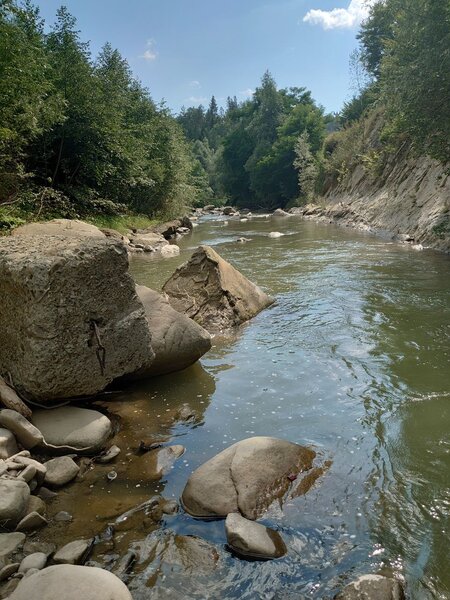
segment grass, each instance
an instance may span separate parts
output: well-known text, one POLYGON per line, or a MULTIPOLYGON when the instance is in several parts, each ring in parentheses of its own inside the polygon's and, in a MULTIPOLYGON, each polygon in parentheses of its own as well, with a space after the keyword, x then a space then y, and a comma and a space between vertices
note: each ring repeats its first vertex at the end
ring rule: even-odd
POLYGON ((145 229, 157 225, 159 221, 148 217, 144 215, 116 215, 112 216, 106 215, 100 215, 94 216, 95 215, 84 218, 83 220, 100 228, 111 229, 118 231, 122 234, 126 234, 131 229, 145 229))

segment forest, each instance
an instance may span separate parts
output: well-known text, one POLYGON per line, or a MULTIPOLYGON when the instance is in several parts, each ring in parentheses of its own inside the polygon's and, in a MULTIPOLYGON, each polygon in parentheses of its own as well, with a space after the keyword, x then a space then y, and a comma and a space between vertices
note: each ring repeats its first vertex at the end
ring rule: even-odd
POLYGON ((447 0, 387 0, 376 3, 358 32, 359 48, 353 62, 358 82, 356 93, 338 114, 327 114, 304 87, 279 88, 268 70, 251 98, 242 102, 229 96, 225 107, 219 107, 213 96, 208 106, 190 107, 174 116, 165 104, 155 102, 150 93, 134 76, 125 58, 107 42, 95 58, 77 28, 76 20, 63 6, 58 10, 54 24, 47 31, 37 9, 30 1, 6 0, 0 1, 0 232, 26 221, 62 217, 137 215, 158 219, 181 214, 187 206, 230 203, 254 209, 284 208, 307 203, 337 181, 358 161, 367 165, 373 173, 381 172, 384 161, 406 143, 419 155, 424 153, 446 164, 450 156, 450 120, 447 115, 450 96, 450 6, 447 0), (380 131, 375 144, 367 145, 367 138, 375 123, 380 131))

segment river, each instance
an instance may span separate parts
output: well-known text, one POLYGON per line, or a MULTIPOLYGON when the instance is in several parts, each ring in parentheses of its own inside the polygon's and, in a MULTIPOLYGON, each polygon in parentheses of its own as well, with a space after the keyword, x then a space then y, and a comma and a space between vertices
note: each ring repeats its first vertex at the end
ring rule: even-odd
MULTIPOLYGON (((99 485, 97 466, 86 482, 84 499, 69 499, 71 494, 62 492, 53 510, 70 510, 75 517, 73 524, 59 526, 72 538, 87 530, 96 535, 108 518, 156 493, 178 500, 189 474, 200 464, 234 442, 255 435, 277 436, 316 448, 321 462, 331 464, 308 493, 271 509, 262 521, 279 530, 289 547, 286 558, 269 562, 243 561, 226 552, 223 521, 196 521, 183 513, 163 518, 161 527, 138 528, 125 532, 110 553, 132 547, 140 550, 141 557, 128 584, 135 599, 154 598, 273 600, 330 598, 350 580, 365 573, 394 573, 406 581, 409 599, 450 598, 449 540, 450 476, 450 257, 429 251, 417 252, 407 246, 348 229, 315 223, 294 217, 223 221, 206 218, 180 243, 181 256, 161 261, 143 254, 132 258, 130 267, 137 282, 158 289, 199 244, 211 245, 244 274, 277 299, 275 304, 242 327, 236 336, 216 339, 211 351, 195 366, 182 372, 136 384, 112 396, 108 409, 124 419, 118 438, 123 454, 115 482, 99 485), (163 480, 149 483, 133 466, 133 447, 143 438, 168 440, 184 445, 187 451, 163 480), (173 535, 197 535, 217 547, 218 560, 187 566, 181 561, 164 562, 159 552, 144 551, 149 539, 173 539, 173 535), (185 402, 198 414, 193 423, 174 422, 172 415, 185 402), (267 236, 274 230, 285 234, 276 240, 267 236), (238 237, 248 237, 248 243, 236 243, 238 237)), ((108 563, 104 553, 93 559, 103 566, 108 563)))

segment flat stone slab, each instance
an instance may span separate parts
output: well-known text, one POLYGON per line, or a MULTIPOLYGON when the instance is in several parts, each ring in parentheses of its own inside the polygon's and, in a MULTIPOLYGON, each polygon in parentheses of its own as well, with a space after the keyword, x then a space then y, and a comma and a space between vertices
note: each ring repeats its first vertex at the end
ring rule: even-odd
POLYGON ((65 456, 48 460, 44 465, 47 470, 45 478, 45 483, 50 486, 59 487, 68 483, 75 478, 79 471, 78 465, 69 457, 65 456))
POLYGON ((95 567, 90 567, 71 565, 55 565, 44 569, 21 580, 15 591, 10 595, 9 600, 31 600, 32 598, 46 600, 133 600, 131 595, 124 583, 117 577, 108 571, 95 567))
POLYGON ((282 498, 291 485, 292 476, 311 468, 316 453, 310 449, 291 442, 269 437, 253 437, 241 441, 229 447, 199 467, 189 478, 182 495, 182 502, 186 511, 194 517, 225 517, 230 513, 239 512, 247 518, 253 520, 259 517, 276 498, 282 498))
POLYGON ((73 565, 78 564, 85 558, 92 544, 92 540, 86 540, 82 539, 71 542, 59 549, 55 554, 53 558, 54 562, 60 564, 69 564, 73 565))
POLYGON ((279 533, 261 524, 246 519, 237 513, 232 513, 227 516, 225 523, 225 527, 228 544, 233 551, 242 556, 251 558, 262 559, 272 559, 279 558, 285 555, 287 551, 285 544, 279 533))
POLYGON ((58 447, 62 450, 65 448, 88 452, 94 452, 102 447, 111 435, 112 425, 108 417, 97 411, 89 409, 68 406, 48 410, 34 410, 32 420, 34 425, 40 430, 44 437, 46 445, 58 447))

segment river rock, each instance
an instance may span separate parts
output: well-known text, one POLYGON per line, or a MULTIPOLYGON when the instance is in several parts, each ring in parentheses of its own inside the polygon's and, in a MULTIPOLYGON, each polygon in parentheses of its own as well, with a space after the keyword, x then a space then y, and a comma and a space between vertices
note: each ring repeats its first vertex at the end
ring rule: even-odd
POLYGON ((178 570, 181 568, 184 573, 194 576, 210 574, 215 570, 219 561, 219 554, 214 546, 208 542, 196 536, 190 535, 177 535, 170 532, 161 531, 156 534, 155 555, 159 558, 160 562, 178 570))
POLYGON ((138 369, 149 360, 151 353, 150 334, 142 305, 136 296, 134 283, 128 271, 128 254, 123 244, 105 237, 100 233, 101 237, 47 236, 18 235, 0 239, 0 330, 3 334, 0 349, 0 374, 10 372, 15 388, 22 396, 47 404, 57 399, 94 394, 102 390, 114 379, 138 369))
POLYGON ((39 497, 34 495, 30 495, 26 511, 27 515, 33 512, 36 512, 43 516, 45 516, 47 508, 45 502, 39 497))
POLYGON ((162 247, 160 251, 162 257, 167 257, 178 256, 180 253, 180 247, 175 244, 169 244, 167 245, 162 247))
POLYGON ((20 564, 19 569, 18 568, 19 573, 25 573, 31 569, 35 569, 40 570, 44 568, 47 562, 47 555, 42 552, 36 552, 25 557, 20 564))
POLYGON ((283 233, 274 231, 275 232, 269 232, 268 237, 271 238, 279 238, 285 235, 283 233))
POLYGON ((273 212, 273 216, 278 217, 289 217, 292 215, 280 208, 278 208, 273 212))
POLYGON ((17 445, 16 440, 12 432, 4 428, 0 428, 0 459, 6 459, 17 453, 19 451, 17 445))
POLYGON ((33 511, 22 518, 16 527, 16 531, 23 532, 31 532, 36 530, 48 524, 48 522, 46 518, 37 512, 33 511))
POLYGON ((108 417, 97 411, 89 409, 67 406, 49 410, 34 410, 32 418, 33 422, 43 434, 46 445, 54 446, 56 450, 66 452, 71 450, 87 452, 95 452, 103 446, 111 435, 112 425, 108 417))
POLYGON ((164 292, 168 294, 171 305, 178 311, 186 314, 210 332, 218 331, 238 325, 254 316, 273 302, 271 298, 222 258, 211 248, 207 246, 200 246, 193 254, 190 260, 180 267, 176 271, 163 287, 164 292))
MULTIPOLYGON (((26 537, 24 533, 16 532, 11 533, 0 533, 0 562, 8 558, 18 550, 24 544, 26 537)), ((0 497, 0 503, 1 501, 1 495, 0 497)))
MULTIPOLYGON (((2 409, 0 412, 0 425, 12 432, 23 447, 27 449, 31 449, 43 442, 43 435, 37 428, 24 417, 16 411, 8 409, 2 409)), ((0 355, 1 353, 1 343, 0 345, 0 355)))
POLYGON ((100 456, 96 458, 96 462, 100 464, 107 464, 112 461, 120 454, 121 450, 117 445, 112 445, 105 453, 100 456))
POLYGON ((194 321, 185 315, 178 312, 172 307, 166 297, 144 286, 137 285, 135 290, 144 306, 146 315, 152 335, 152 347, 155 354, 155 359, 148 362, 150 363, 132 375, 141 378, 150 376, 159 375, 181 370, 193 364, 211 348, 211 335, 194 321))
POLYGON ((92 237, 103 238, 104 235, 100 229, 93 225, 79 220, 63 219, 55 219, 44 222, 29 223, 16 228, 12 232, 12 236, 49 236, 62 235, 65 237, 92 237))
POLYGON ((141 233, 130 236, 130 242, 133 246, 145 248, 145 247, 150 246, 154 248, 155 250, 159 250, 169 244, 167 240, 159 233, 148 232, 144 233, 141 233))
POLYGON ((45 484, 52 486, 59 487, 69 482, 75 478, 79 471, 79 467, 73 460, 73 459, 67 456, 63 456, 52 459, 43 464, 47 470, 45 480, 45 484))
POLYGON ((136 461, 134 465, 130 465, 128 472, 133 479, 146 481, 157 480, 167 473, 178 458, 184 454, 185 448, 181 445, 175 445, 153 450, 143 455, 136 461))
POLYGON ((9 526, 16 525, 24 515, 26 511, 30 494, 30 489, 25 481, 16 479, 8 479, 0 478, 0 523, 5 523, 9 526))
POLYGON ((54 562, 60 564, 70 564, 72 565, 81 563, 87 556, 92 545, 92 540, 87 540, 81 539, 68 543, 56 552, 53 558, 54 562))
POLYGON ((117 577, 108 571, 95 567, 90 567, 71 565, 55 565, 44 569, 20 581, 19 585, 9 598, 9 600, 104 600, 132 600, 132 596, 123 582, 117 577))
POLYGON ((287 550, 286 546, 279 533, 261 524, 246 519, 237 513, 232 513, 227 516, 225 523, 225 527, 228 544, 234 552, 242 556, 260 559, 269 559, 278 558, 286 554, 287 550))
POLYGON ((20 465, 29 466, 33 466, 35 470, 35 477, 37 485, 41 486, 45 479, 46 472, 47 470, 45 466, 38 461, 33 459, 29 457, 19 454, 12 457, 11 462, 20 465))
POLYGON ((232 215, 237 211, 231 206, 225 206, 224 208, 223 206, 222 213, 223 215, 228 216, 232 215))
POLYGON ((364 575, 348 585, 340 593, 335 596, 335 600, 403 600, 405 596, 401 584, 394 579, 379 575, 364 575))
POLYGON ((247 518, 253 520, 259 517, 276 498, 281 498, 289 488, 292 475, 310 469, 316 453, 308 448, 287 441, 269 437, 252 437, 234 444, 200 466, 189 478, 182 495, 182 501, 186 511, 194 517, 225 517, 230 513, 239 512, 247 518))
POLYGON ((20 565, 19 561, 15 563, 11 563, 6 565, 2 568, 0 568, 0 582, 1 582, 7 579, 12 575, 17 572, 18 569, 20 565))

